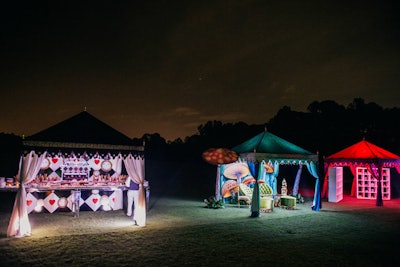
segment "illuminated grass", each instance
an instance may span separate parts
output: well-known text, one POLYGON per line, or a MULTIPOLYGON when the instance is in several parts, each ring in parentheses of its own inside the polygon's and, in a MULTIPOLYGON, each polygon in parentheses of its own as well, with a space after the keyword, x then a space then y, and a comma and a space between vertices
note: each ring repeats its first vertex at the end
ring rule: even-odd
POLYGON ((4 266, 268 266, 309 266, 313 265, 326 266, 396 266, 400 258, 397 249, 397 242, 400 237, 400 202, 386 202, 384 207, 376 207, 373 201, 333 203, 324 203, 321 211, 315 212, 310 209, 310 203, 299 204, 297 210, 286 210, 277 208, 271 213, 262 213, 259 218, 249 218, 250 210, 245 207, 239 209, 234 205, 221 209, 207 209, 201 200, 196 201, 179 199, 164 198, 154 199, 155 203, 148 213, 147 226, 142 228, 133 225, 132 220, 124 215, 124 211, 98 212, 81 212, 80 218, 73 218, 72 213, 29 214, 33 232, 31 237, 18 239, 5 237, 9 213, 1 213, 0 260, 4 266))

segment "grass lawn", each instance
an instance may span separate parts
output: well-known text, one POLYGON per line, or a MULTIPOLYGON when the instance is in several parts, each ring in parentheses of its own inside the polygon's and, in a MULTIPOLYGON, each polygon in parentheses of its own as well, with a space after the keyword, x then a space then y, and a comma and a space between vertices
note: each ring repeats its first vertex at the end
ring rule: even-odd
POLYGON ((322 202, 322 211, 316 212, 311 210, 309 201, 298 205, 296 210, 288 210, 276 208, 270 213, 261 213, 260 218, 251 218, 249 208, 245 206, 226 205, 224 209, 206 209, 202 199, 184 199, 152 197, 146 227, 134 226, 132 220, 125 215, 123 210, 111 211, 81 212, 79 218, 75 218, 68 212, 29 214, 32 230, 32 236, 23 238, 7 238, 6 234, 10 212, 4 211, 0 212, 0 261, 3 266, 269 266, 397 266, 400 259, 399 247, 400 235, 400 200, 384 201, 384 206, 376 207, 373 200, 358 200, 348 197, 339 203, 322 202))

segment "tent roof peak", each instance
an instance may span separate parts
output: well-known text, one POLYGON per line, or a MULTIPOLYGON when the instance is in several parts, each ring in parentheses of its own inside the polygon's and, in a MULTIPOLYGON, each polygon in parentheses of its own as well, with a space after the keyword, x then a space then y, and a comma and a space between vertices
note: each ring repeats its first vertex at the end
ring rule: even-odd
POLYGON ((347 159, 348 160, 354 160, 358 161, 365 160, 400 160, 400 156, 397 155, 376 145, 369 142, 364 139, 356 143, 325 158, 328 161, 343 160, 347 159))

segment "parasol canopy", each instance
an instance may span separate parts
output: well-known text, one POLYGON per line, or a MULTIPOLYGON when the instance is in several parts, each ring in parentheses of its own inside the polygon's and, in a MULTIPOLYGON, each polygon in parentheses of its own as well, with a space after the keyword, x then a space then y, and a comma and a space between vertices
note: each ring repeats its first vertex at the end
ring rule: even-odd
POLYGON ((257 181, 256 180, 253 176, 250 176, 246 178, 241 182, 246 185, 253 184, 257 181))
POLYGON ((265 168, 266 173, 270 173, 269 174, 274 172, 274 167, 272 163, 271 162, 270 160, 268 163, 264 163, 263 167, 265 168))
POLYGON ((221 191, 223 197, 226 198, 232 196, 233 194, 238 192, 239 188, 239 186, 237 182, 233 180, 227 180, 224 184, 221 191))
POLYGON ((224 148, 211 148, 203 152, 202 156, 205 161, 211 164, 215 165, 224 164, 228 164, 234 162, 238 160, 238 154, 235 152, 231 150, 224 148))
POLYGON ((251 173, 250 172, 248 165, 244 163, 232 163, 225 168, 223 174, 226 178, 239 180, 239 179, 244 177, 251 173))
MULTIPOLYGON (((243 179, 242 183, 248 186, 251 184, 255 184, 256 182, 256 180, 253 176, 249 176, 247 177, 244 179, 243 179)), ((266 182, 262 180, 257 180, 258 183, 261 184, 266 182)))

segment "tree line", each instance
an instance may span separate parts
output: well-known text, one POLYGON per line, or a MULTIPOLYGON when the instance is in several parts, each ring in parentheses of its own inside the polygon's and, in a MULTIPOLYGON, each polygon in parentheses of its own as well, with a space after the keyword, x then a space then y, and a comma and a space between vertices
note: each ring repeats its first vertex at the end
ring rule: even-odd
POLYGON ((356 98, 346 106, 337 103, 331 100, 312 102, 307 108, 306 112, 295 111, 284 105, 273 118, 263 124, 257 125, 249 125, 244 122, 230 123, 224 123, 220 121, 209 121, 197 127, 198 132, 192 136, 188 136, 183 140, 179 138, 171 142, 167 142, 159 133, 145 134, 142 138, 134 139, 138 143, 145 141, 147 156, 151 158, 177 160, 198 158, 204 150, 213 147, 220 147, 231 148, 266 130, 282 138, 314 153, 318 153, 323 157, 332 154, 365 138, 366 140, 392 152, 396 154, 400 154, 400 130, 397 124, 400 117, 400 108, 384 108, 373 102, 367 104, 362 98, 356 98))
MULTIPOLYGON (((205 150, 212 147, 220 147, 231 148, 266 130, 309 151, 325 156, 332 154, 363 139, 363 138, 396 154, 400 154, 400 128, 397 124, 400 118, 400 108, 384 108, 373 102, 367 103, 361 98, 355 98, 352 102, 345 106, 329 100, 319 102, 315 101, 308 105, 306 112, 296 111, 287 106, 283 106, 273 118, 263 124, 251 125, 241 121, 234 123, 225 123, 216 120, 207 122, 198 126, 196 134, 168 142, 158 133, 147 133, 139 138, 133 138, 133 144, 138 145, 145 144, 146 157, 157 159, 171 159, 175 160, 196 158, 205 150)), ((18 157, 22 147, 22 138, 13 134, 0 133, 0 158, 3 165, 12 158, 18 157)))

